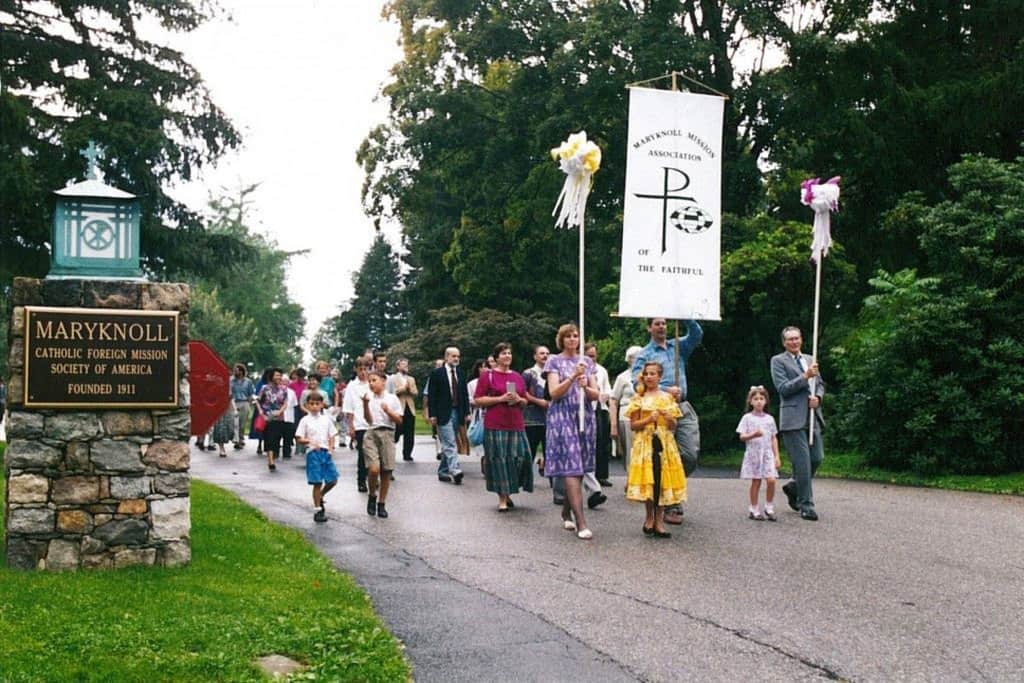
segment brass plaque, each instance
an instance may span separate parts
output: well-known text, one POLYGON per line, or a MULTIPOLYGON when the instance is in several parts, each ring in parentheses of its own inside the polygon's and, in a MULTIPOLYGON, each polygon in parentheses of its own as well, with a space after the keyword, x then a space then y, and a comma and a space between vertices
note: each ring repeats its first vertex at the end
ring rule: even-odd
POLYGON ((39 408, 175 408, 178 403, 178 312, 44 307, 25 307, 25 406, 39 408))

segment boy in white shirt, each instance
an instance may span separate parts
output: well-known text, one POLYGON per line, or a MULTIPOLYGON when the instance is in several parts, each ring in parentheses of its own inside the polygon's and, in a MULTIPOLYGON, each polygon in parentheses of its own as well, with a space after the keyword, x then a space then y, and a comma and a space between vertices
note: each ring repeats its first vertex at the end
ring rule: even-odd
POLYGON ((369 493, 366 513, 382 518, 389 517, 385 504, 390 484, 390 474, 395 466, 395 448, 394 435, 396 426, 400 426, 403 418, 401 403, 396 395, 385 391, 386 375, 382 372, 373 370, 368 377, 370 392, 362 396, 362 409, 367 428, 363 438, 363 448, 368 474, 369 493))
POLYGON ((367 492, 366 478, 367 478, 364 454, 364 437, 368 426, 363 418, 362 399, 370 390, 367 380, 368 366, 363 358, 357 358, 354 365, 356 377, 347 384, 343 405, 343 412, 346 416, 348 421, 349 437, 357 450, 357 487, 359 492, 367 492))
POLYGON ((314 506, 317 510, 313 521, 321 523, 327 521, 323 497, 337 484, 338 472, 331 458, 330 452, 333 448, 337 430, 333 419, 323 411, 324 399, 320 391, 309 394, 306 406, 309 412, 301 420, 296 430, 296 440, 308 447, 306 458, 307 481, 313 487, 312 492, 314 506))

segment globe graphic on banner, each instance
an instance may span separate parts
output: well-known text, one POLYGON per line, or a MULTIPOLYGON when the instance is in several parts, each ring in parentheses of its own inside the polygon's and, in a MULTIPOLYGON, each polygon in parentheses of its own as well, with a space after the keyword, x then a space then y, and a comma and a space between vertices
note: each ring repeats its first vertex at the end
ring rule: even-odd
POLYGON ((677 209, 672 212, 669 217, 672 224, 675 228, 689 234, 697 234, 705 231, 713 225, 713 219, 698 206, 690 204, 677 209))

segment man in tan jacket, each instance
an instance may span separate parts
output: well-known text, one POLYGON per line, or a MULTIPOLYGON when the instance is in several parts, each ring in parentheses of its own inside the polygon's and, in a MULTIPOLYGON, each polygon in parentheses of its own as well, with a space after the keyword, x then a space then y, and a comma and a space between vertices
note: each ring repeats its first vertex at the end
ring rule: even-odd
POLYGON ((408 371, 408 358, 399 358, 396 363, 396 372, 388 377, 386 390, 398 396, 403 412, 403 417, 400 428, 396 429, 394 437, 397 444, 399 437, 403 437, 403 461, 413 461, 412 453, 415 440, 415 417, 416 413, 415 400, 419 393, 416 384, 416 380, 408 371))

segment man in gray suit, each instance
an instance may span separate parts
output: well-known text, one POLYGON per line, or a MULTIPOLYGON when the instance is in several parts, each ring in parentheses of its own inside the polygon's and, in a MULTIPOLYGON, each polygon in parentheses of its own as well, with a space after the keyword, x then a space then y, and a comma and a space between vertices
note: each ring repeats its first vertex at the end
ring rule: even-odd
POLYGON ((817 363, 809 355, 801 353, 802 334, 799 328, 790 326, 782 330, 782 341, 786 351, 772 357, 770 365, 773 382, 780 397, 780 412, 779 429, 785 449, 792 464, 794 480, 783 486, 790 508, 799 511, 802 519, 813 521, 818 520, 813 501, 812 478, 823 459, 823 446, 821 434, 824 423, 820 408, 825 389, 824 384, 819 376, 817 363), (809 445, 808 428, 810 409, 814 409, 814 434, 813 445, 809 445))

